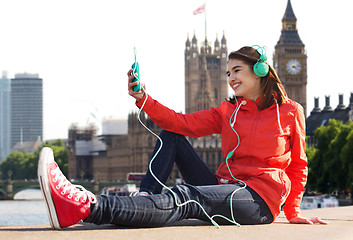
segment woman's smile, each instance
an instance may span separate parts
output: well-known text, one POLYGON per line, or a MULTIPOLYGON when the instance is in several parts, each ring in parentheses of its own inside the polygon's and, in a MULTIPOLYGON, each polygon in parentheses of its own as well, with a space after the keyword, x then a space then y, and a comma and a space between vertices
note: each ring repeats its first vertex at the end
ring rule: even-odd
POLYGON ((232 88, 235 92, 238 88, 238 86, 239 88, 242 83, 240 82, 236 82, 232 84, 232 88))

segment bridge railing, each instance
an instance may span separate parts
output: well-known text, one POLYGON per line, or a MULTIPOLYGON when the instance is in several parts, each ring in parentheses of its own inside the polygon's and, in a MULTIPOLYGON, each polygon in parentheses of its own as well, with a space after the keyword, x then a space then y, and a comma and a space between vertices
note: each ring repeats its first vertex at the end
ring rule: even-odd
MULTIPOLYGON (((40 189, 39 185, 38 180, 9 180, 5 181, 0 181, 0 200, 12 200, 15 194, 23 190, 30 189, 40 189)), ((90 181, 82 180, 84 181, 76 180, 77 181, 72 181, 72 184, 84 186, 83 187, 95 194, 101 194, 103 188, 108 187, 121 187, 128 183, 128 182, 105 181, 90 181)), ((136 183, 137 185, 140 183, 136 183)))

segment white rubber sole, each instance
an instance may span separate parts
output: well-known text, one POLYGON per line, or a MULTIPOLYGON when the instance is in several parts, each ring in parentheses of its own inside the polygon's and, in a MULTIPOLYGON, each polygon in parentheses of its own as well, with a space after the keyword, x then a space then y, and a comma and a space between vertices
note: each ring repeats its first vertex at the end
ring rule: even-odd
POLYGON ((58 218, 54 203, 52 197, 48 179, 47 170, 47 164, 55 160, 54 159, 52 148, 44 147, 41 151, 39 157, 37 175, 38 173, 38 179, 40 186, 41 191, 44 198, 45 203, 51 227, 55 229, 61 229, 58 218))

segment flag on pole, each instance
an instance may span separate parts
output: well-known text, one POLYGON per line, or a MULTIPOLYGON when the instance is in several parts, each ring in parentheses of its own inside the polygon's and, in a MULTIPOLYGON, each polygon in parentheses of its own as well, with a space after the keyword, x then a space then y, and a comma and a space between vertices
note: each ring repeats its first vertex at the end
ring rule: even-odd
POLYGON ((205 10, 205 4, 204 4, 198 8, 197 9, 193 11, 193 15, 197 15, 204 12, 205 10))

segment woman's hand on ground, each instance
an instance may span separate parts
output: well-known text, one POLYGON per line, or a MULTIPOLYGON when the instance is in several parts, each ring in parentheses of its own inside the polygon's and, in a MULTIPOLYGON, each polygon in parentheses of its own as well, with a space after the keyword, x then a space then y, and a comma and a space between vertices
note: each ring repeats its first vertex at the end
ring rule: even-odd
POLYGON ((328 224, 328 222, 322 220, 318 217, 311 217, 307 218, 303 217, 293 217, 295 218, 289 219, 289 221, 290 223, 295 224, 314 224, 318 223, 319 224, 328 224))

